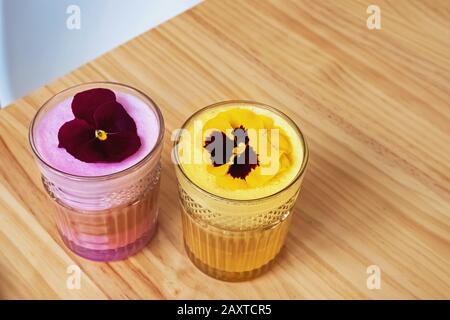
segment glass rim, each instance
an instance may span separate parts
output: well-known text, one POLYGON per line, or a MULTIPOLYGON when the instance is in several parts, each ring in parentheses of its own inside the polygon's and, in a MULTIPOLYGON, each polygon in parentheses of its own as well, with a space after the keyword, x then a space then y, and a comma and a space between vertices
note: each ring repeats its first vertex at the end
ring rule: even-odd
POLYGON ((218 102, 206 106, 196 111, 185 121, 181 127, 181 129, 185 129, 186 125, 198 115, 205 111, 213 108, 230 104, 237 104, 260 107, 268 110, 278 115, 288 122, 298 134, 303 147, 304 153, 301 166, 296 175, 285 187, 272 194, 266 196, 249 199, 237 199, 229 198, 215 194, 203 188, 196 183, 187 175, 179 161, 178 148, 178 144, 183 130, 179 130, 174 140, 173 147, 173 151, 176 162, 176 166, 187 180, 196 188, 200 191, 205 193, 217 200, 243 204, 244 203, 250 204, 251 203, 258 200, 267 200, 275 197, 291 187, 293 185, 302 177, 303 177, 309 160, 309 149, 305 138, 301 130, 295 122, 286 114, 278 109, 266 104, 250 100, 225 100, 218 102))
POLYGON ((140 90, 128 85, 117 82, 107 81, 95 81, 91 82, 85 82, 67 88, 55 94, 43 103, 36 112, 30 124, 28 135, 29 143, 34 154, 40 163, 58 175, 77 181, 101 181, 121 177, 130 172, 132 172, 139 168, 153 156, 162 143, 164 135, 165 129, 164 119, 160 109, 156 103, 146 94, 140 90), (159 123, 159 134, 154 146, 143 158, 136 163, 122 170, 105 175, 93 176, 85 176, 68 173, 56 168, 43 159, 36 147, 34 140, 34 136, 33 132, 36 124, 36 120, 47 105, 53 101, 56 97, 60 96, 69 91, 86 86, 94 86, 97 85, 108 85, 126 88, 139 94, 149 101, 151 103, 147 106, 155 112, 159 123))

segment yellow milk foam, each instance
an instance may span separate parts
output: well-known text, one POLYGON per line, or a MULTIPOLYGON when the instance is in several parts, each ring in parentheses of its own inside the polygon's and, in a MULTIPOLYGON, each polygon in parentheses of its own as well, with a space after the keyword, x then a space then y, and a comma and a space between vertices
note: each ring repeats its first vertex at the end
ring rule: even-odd
MULTIPOLYGON (((290 163, 288 167, 274 176, 262 185, 253 187, 246 186, 244 187, 226 188, 217 184, 217 177, 208 171, 208 163, 194 164, 196 163, 181 163, 181 167, 189 179, 201 188, 213 194, 224 198, 236 200, 249 200, 258 199, 272 195, 284 189, 292 182, 299 172, 304 158, 304 148, 298 133, 296 129, 287 121, 277 114, 269 110, 256 106, 245 104, 234 103, 207 109, 202 112, 189 121, 185 128, 185 132, 189 132, 192 138, 194 135, 194 123, 199 120, 203 125, 223 112, 238 109, 250 110, 256 114, 268 117, 273 120, 274 127, 280 130, 281 135, 285 136, 288 140, 292 149, 289 155, 290 159, 290 163)), ((191 156, 196 152, 204 153, 203 143, 185 143, 187 138, 186 134, 181 134, 179 146, 187 145, 191 146, 191 156)), ((179 157, 182 158, 184 151, 182 147, 178 147, 179 157)), ((240 181, 236 181, 237 185, 241 185, 240 181)))

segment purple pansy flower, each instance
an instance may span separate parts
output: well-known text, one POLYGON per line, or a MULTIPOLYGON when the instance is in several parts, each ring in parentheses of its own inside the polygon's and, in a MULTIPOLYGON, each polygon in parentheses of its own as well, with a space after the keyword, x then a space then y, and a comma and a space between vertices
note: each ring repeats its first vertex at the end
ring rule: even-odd
POLYGON ((104 162, 108 163, 115 162, 120 162, 136 152, 141 147, 141 141, 137 133, 136 125, 133 119, 126 111, 122 105, 116 101, 116 97, 113 91, 103 88, 97 88, 77 93, 74 97, 71 106, 75 118, 63 124, 58 133, 59 147, 63 148, 78 160, 89 163, 104 162))

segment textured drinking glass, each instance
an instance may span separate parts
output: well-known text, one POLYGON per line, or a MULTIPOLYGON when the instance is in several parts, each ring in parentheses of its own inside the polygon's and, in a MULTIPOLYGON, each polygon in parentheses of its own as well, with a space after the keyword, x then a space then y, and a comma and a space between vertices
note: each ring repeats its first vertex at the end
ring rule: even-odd
POLYGON ((43 184, 53 203, 56 224, 61 237, 67 247, 77 254, 88 259, 98 261, 109 261, 123 259, 141 250, 149 241, 155 232, 158 213, 158 199, 160 168, 160 159, 164 129, 164 122, 160 111, 154 102, 143 93, 133 88, 115 83, 99 82, 79 85, 63 91, 55 95, 42 106, 36 114, 30 127, 29 136, 31 146, 42 177, 43 184), (36 128, 47 112, 56 107, 62 101, 78 93, 93 88, 104 88, 125 93, 137 98, 144 102, 155 115, 159 123, 159 135, 153 149, 141 160, 135 164, 119 172, 101 176, 79 176, 60 171, 44 161, 36 146, 36 128))
POLYGON ((303 147, 303 155, 301 167, 290 184, 282 190, 263 198, 248 200, 237 200, 224 198, 211 193, 198 186, 188 177, 179 161, 178 146, 181 130, 174 144, 174 157, 177 163, 175 167, 177 177, 182 210, 182 222, 185 248, 190 259, 203 272, 215 278, 228 281, 242 281, 256 277, 268 269, 275 259, 282 247, 293 216, 293 208, 299 193, 308 159, 308 151, 306 143, 300 130, 290 118, 275 109, 261 103, 242 101, 225 101, 207 107, 199 111, 186 121, 183 128, 199 114, 212 108, 247 104, 268 110, 283 118, 286 122, 294 128, 303 147))

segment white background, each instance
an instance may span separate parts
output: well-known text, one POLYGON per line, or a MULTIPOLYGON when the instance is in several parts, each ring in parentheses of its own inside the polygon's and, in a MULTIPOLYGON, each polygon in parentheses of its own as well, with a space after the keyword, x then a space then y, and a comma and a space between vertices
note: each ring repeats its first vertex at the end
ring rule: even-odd
POLYGON ((5 106, 31 91, 47 83, 124 42, 198 4, 202 0, 0 0, 0 105, 5 106), (68 5, 79 5, 81 12, 81 30, 69 30, 66 26, 66 21, 69 16, 66 12, 68 5))

